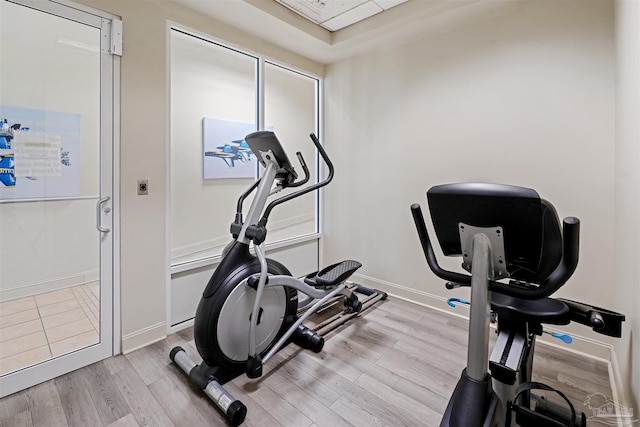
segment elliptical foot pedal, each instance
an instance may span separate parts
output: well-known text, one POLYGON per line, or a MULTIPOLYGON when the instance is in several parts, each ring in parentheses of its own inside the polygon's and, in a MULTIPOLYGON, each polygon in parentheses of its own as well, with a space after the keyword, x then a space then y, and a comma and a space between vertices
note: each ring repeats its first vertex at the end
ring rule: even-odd
POLYGON ((304 279, 305 283, 315 287, 320 287, 327 288, 335 286, 343 282, 355 272, 355 271, 363 265, 356 260, 347 260, 331 265, 315 273, 310 274, 304 279))

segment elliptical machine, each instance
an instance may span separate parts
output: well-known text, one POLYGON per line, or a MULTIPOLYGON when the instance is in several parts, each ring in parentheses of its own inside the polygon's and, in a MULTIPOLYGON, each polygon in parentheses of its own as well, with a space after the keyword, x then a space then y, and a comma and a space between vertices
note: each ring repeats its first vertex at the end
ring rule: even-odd
MULTIPOLYGON (((564 218, 561 232, 555 208, 531 189, 496 184, 462 183, 436 186, 427 191, 427 196, 433 226, 444 256, 462 256, 462 267, 472 275, 445 270, 438 264, 419 204, 412 205, 411 210, 425 256, 430 269, 439 277, 445 280, 447 289, 470 285, 471 292, 467 364, 455 388, 440 425, 459 427, 529 426, 534 427, 586 426, 586 415, 576 410, 564 394, 544 384, 531 382, 531 376, 536 336, 543 334, 543 324, 565 325, 573 321, 589 326, 598 333, 620 338, 624 315, 597 307, 569 300, 548 298, 570 278, 578 264, 580 221, 575 217, 564 218), (496 322, 498 336, 492 354, 488 352, 490 321, 496 322), (531 390, 543 390, 557 394, 560 399, 552 400, 531 390), (500 279, 510 279, 505 283, 500 279)), ((447 302, 467 302, 456 297, 447 302)))
POLYGON ((231 226, 233 239, 223 252, 223 258, 206 286, 196 312, 194 323, 194 340, 203 361, 199 366, 190 358, 182 347, 173 348, 169 356, 217 406, 235 427, 243 422, 247 411, 245 405, 227 392, 221 385, 244 373, 250 378, 260 378, 263 366, 278 351, 291 342, 318 353, 324 346, 324 335, 388 296, 384 292, 345 282, 361 265, 358 261, 346 260, 332 265, 301 279, 294 278, 284 265, 265 256, 264 243, 266 239, 268 218, 274 207, 327 185, 333 179, 334 167, 317 137, 311 133, 312 141, 329 169, 329 176, 321 182, 308 186, 267 203, 268 197, 286 188, 300 187, 309 181, 309 171, 301 152, 296 153, 305 175, 300 180, 275 134, 269 131, 259 131, 246 136, 245 141, 265 169, 261 177, 238 200, 235 219, 231 226), (346 309, 310 329, 302 324, 307 318, 337 299, 342 299, 346 309), (254 190, 256 192, 245 221, 243 219, 243 202, 254 190), (299 293, 305 294, 305 298, 298 300, 299 293), (249 251, 252 242, 255 256, 249 251))

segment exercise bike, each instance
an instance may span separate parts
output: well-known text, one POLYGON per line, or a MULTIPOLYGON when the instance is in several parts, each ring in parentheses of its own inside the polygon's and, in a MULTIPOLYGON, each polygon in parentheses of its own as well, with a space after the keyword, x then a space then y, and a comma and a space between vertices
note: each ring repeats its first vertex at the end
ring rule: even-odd
MULTIPOLYGON (((411 210, 425 256, 430 269, 439 277, 445 280, 447 289, 471 286, 467 364, 455 388, 440 425, 472 427, 517 426, 586 426, 586 415, 576 410, 564 394, 544 384, 531 381, 536 336, 543 334, 543 324, 565 325, 573 321, 589 326, 597 333, 620 338, 624 315, 601 308, 569 300, 548 298, 571 277, 577 266, 579 253, 579 219, 572 217, 564 218, 561 232, 556 209, 531 189, 496 184, 461 183, 434 186, 426 193, 434 230, 444 256, 462 256, 462 267, 471 275, 445 270, 438 264, 419 204, 412 205, 411 210), (488 351, 490 322, 497 322, 497 340, 490 356, 488 351), (544 390, 543 395, 532 390, 544 390)), ((452 297, 453 302, 467 302, 452 297)))
POLYGON ((259 131, 246 136, 245 140, 256 157, 264 168, 262 175, 238 200, 235 219, 231 226, 232 240, 223 251, 223 258, 207 284, 197 309, 194 322, 194 337, 196 346, 203 360, 198 366, 181 347, 173 348, 169 356, 216 405, 233 425, 239 425, 245 420, 247 408, 223 388, 223 384, 244 373, 250 378, 258 378, 262 375, 263 365, 290 342, 319 353, 324 345, 324 335, 386 297, 385 293, 345 281, 362 265, 358 261, 346 260, 332 265, 301 279, 294 278, 284 265, 266 257, 264 245, 267 235, 267 221, 274 207, 327 185, 333 178, 335 168, 315 134, 309 135, 329 170, 326 180, 305 187, 267 203, 270 196, 286 188, 300 187, 309 181, 309 171, 301 152, 296 153, 305 176, 299 179, 282 146, 272 131, 259 131), (335 304, 337 299, 344 302, 346 309, 312 328, 305 327, 302 322, 329 304, 335 304), (246 219, 243 221, 243 204, 246 198, 255 191, 246 219), (255 255, 249 251, 252 243, 255 255))

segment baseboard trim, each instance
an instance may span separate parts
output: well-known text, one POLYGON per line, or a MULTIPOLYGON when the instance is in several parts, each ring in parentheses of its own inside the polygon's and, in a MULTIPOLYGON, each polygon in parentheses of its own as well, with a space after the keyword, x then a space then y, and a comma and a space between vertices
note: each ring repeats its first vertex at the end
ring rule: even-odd
POLYGON ((122 340, 122 354, 126 354, 167 338, 167 333, 166 322, 163 321, 129 334, 123 335, 122 340))
POLYGON ((24 284, 0 290, 0 301, 7 301, 40 294, 43 293, 81 285, 98 281, 99 279, 99 270, 95 269, 65 276, 37 282, 24 284))
POLYGON ((359 283, 367 287, 374 288, 386 292, 396 298, 398 298, 438 311, 457 317, 468 319, 469 315, 469 310, 467 305, 458 305, 454 308, 446 304, 447 298, 426 292, 407 287, 394 283, 382 280, 357 273, 352 276, 354 282, 359 283))
POLYGON ((612 401, 619 403, 615 407, 619 425, 623 427, 630 427, 637 422, 637 416, 635 421, 629 420, 629 416, 625 417, 620 413, 620 408, 632 408, 632 403, 628 400, 623 387, 622 377, 620 371, 617 355, 614 348, 612 348, 612 358, 609 367, 609 374, 611 381, 612 392, 613 392, 612 401))
MULTIPOLYGON (((571 333, 573 340, 571 347, 557 344, 553 338, 539 337, 537 342, 569 352, 605 362, 608 366, 610 383, 614 401, 626 406, 624 391, 621 387, 622 383, 614 347, 609 344, 571 333)), ((354 282, 386 292, 392 297, 408 301, 456 317, 468 319, 469 315, 468 305, 451 307, 446 304, 447 298, 368 276, 356 273, 352 276, 354 282)), ((546 327, 552 332, 567 332, 559 329, 546 327)))

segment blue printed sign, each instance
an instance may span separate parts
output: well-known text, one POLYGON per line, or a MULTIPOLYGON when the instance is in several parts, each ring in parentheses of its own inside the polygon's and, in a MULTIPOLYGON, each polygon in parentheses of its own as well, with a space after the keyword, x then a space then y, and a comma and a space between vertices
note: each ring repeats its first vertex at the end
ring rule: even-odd
POLYGON ((80 114, 56 112, 0 105, 0 199, 23 199, 72 197, 80 195, 80 114))

